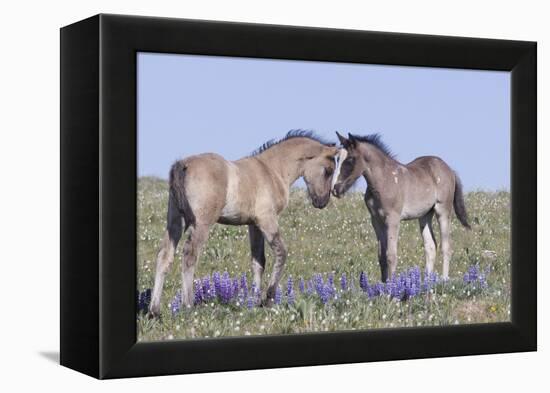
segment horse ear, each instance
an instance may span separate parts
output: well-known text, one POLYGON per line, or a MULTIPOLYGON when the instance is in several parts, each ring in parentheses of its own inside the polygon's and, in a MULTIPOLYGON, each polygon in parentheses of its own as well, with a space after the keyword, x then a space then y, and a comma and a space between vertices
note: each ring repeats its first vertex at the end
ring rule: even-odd
POLYGON ((340 142, 344 148, 349 147, 350 145, 350 140, 349 140, 340 134, 336 131, 336 134, 340 142))
POLYGON ((356 138, 353 134, 349 133, 348 132, 349 143, 351 147, 355 147, 357 143, 357 139, 356 138))

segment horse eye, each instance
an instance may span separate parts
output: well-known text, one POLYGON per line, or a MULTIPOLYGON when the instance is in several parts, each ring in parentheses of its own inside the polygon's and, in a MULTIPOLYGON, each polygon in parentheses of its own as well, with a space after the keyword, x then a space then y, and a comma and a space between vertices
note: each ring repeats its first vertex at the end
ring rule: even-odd
POLYGON ((354 162, 354 158, 350 157, 351 158, 346 159, 343 164, 343 165, 348 166, 353 166, 354 162))
POLYGON ((330 168, 325 168, 325 174, 327 177, 331 176, 334 172, 333 168, 332 168, 328 167, 330 168))

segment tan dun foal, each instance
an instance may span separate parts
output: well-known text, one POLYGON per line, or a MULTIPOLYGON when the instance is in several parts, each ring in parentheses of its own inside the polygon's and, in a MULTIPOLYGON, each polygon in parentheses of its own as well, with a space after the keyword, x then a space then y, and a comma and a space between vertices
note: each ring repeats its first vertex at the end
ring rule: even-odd
POLYGON ((290 132, 281 140, 267 142, 251 156, 231 162, 216 154, 208 153, 188 157, 175 163, 170 170, 169 185, 170 189, 167 216, 167 226, 157 258, 155 280, 149 312, 149 316, 158 316, 165 277, 174 258, 175 251, 183 232, 190 231, 183 247, 182 266, 182 301, 185 306, 193 306, 193 288, 194 272, 201 249, 208 237, 210 227, 216 223, 231 225, 248 225, 252 260, 253 281, 259 291, 265 266, 264 238, 273 250, 275 261, 272 274, 266 294, 266 304, 271 305, 285 264, 287 251, 279 230, 278 217, 288 204, 290 187, 298 178, 303 177, 313 205, 318 208, 324 208, 329 202, 336 157, 340 150, 308 131, 296 130, 290 132))

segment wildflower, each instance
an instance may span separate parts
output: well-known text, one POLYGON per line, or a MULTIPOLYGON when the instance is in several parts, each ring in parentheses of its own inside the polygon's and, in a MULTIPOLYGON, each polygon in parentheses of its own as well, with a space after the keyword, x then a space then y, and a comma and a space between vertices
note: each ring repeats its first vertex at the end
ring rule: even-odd
POLYGON ((275 292, 274 303, 278 305, 281 302, 282 294, 281 290, 279 286, 278 285, 275 292))
POLYGON ((294 294, 293 285, 293 281, 291 276, 289 276, 287 283, 287 290, 286 294, 287 298, 287 303, 290 304, 294 304, 295 297, 294 294))
POLYGON ((147 310, 151 301, 151 289, 149 288, 145 290, 140 294, 138 309, 141 310, 147 310))
POLYGON ((317 273, 315 275, 314 273, 313 281, 315 288, 316 292, 320 295, 322 291, 323 293, 324 287, 324 281, 321 275, 322 274, 317 273))
POLYGON ((347 279, 345 271, 344 273, 342 273, 340 281, 341 288, 344 292, 345 291, 349 288, 348 287, 347 279))
POLYGON ((242 295, 243 299, 247 298, 248 296, 248 287, 247 278, 245 273, 242 273, 240 281, 240 290, 242 291, 242 295))
POLYGON ((308 295, 312 295, 314 291, 314 287, 315 288, 313 279, 310 279, 307 284, 306 292, 308 295))
POLYGON ((364 292, 368 292, 368 285, 369 287, 367 275, 362 271, 361 271, 359 279, 360 286, 361 288, 364 292))
POLYGON ((226 270, 221 277, 216 277, 216 272, 214 277, 217 295, 219 299, 222 303, 228 303, 230 296, 231 285, 229 281, 229 275, 226 270), (215 282, 219 282, 218 286, 215 282))
POLYGON ((254 303, 254 298, 253 296, 249 296, 247 300, 247 307, 248 309, 252 309, 254 307, 255 301, 254 303))
POLYGON ((203 296, 204 300, 208 300, 212 299, 215 295, 215 293, 213 293, 213 289, 210 282, 210 278, 211 277, 207 276, 202 279, 202 288, 203 296))
POLYGON ((299 285, 299 289, 300 293, 304 293, 305 291, 305 283, 303 278, 301 277, 300 276, 299 285))
POLYGON ((488 287, 487 277, 490 267, 486 268, 483 272, 479 270, 479 265, 477 264, 469 267, 467 272, 464 275, 463 280, 465 284, 471 286, 474 290, 477 283, 480 289, 484 289, 488 287))
POLYGON ((256 290, 256 288, 255 283, 252 283, 251 288, 251 290, 247 300, 247 307, 248 309, 252 309, 257 303, 259 294, 257 293, 260 292, 256 290))
POLYGON ((428 273, 426 272, 424 284, 424 288, 426 292, 430 292, 433 287, 439 282, 439 278, 437 272, 433 271, 434 272, 428 273))
POLYGON ((182 300, 181 291, 178 290, 178 291, 173 299, 170 304, 170 309, 173 316, 175 316, 181 310, 182 300))
POLYGON ((232 289, 231 298, 233 298, 237 296, 239 292, 240 285, 238 277, 234 277, 232 281, 232 289))
POLYGON ((204 295, 203 295, 201 282, 200 280, 196 280, 194 283, 194 304, 196 305, 201 303, 203 299, 204 295))
POLYGON ((478 265, 477 264, 469 267, 467 272, 464 275, 463 280, 465 284, 469 284, 473 282, 477 281, 479 273, 478 265))
POLYGON ((221 277, 219 272, 214 272, 213 276, 212 277, 214 285, 214 290, 216 295, 213 296, 219 295, 221 292, 221 277))
POLYGON ((327 279, 327 285, 329 289, 331 296, 334 292, 334 274, 332 273, 330 273, 327 279))

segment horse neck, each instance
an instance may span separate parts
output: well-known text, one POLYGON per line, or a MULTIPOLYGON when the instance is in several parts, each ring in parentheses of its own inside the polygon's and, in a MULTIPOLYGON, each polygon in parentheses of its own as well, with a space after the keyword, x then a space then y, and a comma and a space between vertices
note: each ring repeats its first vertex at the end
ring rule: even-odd
POLYGON ((304 175, 304 169, 303 162, 306 157, 317 154, 313 141, 311 143, 290 139, 273 146, 260 154, 258 158, 264 161, 270 169, 278 175, 289 188, 296 180, 304 175))
POLYGON ((364 170, 363 175, 368 184, 375 189, 379 188, 380 184, 388 179, 393 179, 394 173, 400 164, 394 159, 384 153, 375 147, 372 147, 371 155, 373 156, 367 165, 370 167, 370 171, 364 170))

